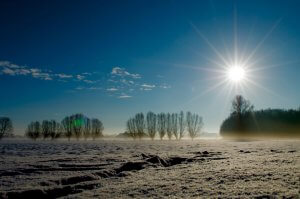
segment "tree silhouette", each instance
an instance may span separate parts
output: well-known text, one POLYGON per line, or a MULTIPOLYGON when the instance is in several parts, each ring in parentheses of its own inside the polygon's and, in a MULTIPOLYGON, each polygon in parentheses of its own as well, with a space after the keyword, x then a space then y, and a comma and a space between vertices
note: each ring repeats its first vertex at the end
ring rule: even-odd
POLYGON ((13 127, 11 119, 7 117, 0 117, 0 140, 5 136, 7 136, 12 135, 13 129, 13 127))
POLYGON ((251 105, 250 101, 245 99, 243 96, 239 95, 237 95, 232 102, 232 107, 231 114, 237 115, 241 115, 246 113, 249 112, 253 111, 254 107, 255 106, 251 105))
POLYGON ((102 133, 104 129, 103 123, 100 120, 96 119, 92 119, 91 122, 92 128, 92 132, 91 132, 93 140, 94 140, 99 137, 103 137, 103 133, 102 133))
POLYGON ((50 136, 52 140, 59 138, 62 135, 63 129, 62 125, 58 122, 54 121, 56 120, 51 120, 50 123, 50 136))
MULTIPOLYGON (((275 109, 253 110, 253 108, 249 108, 251 109, 246 109, 247 111, 240 112, 239 116, 233 113, 227 118, 223 122, 220 129, 221 136, 245 137, 252 136, 278 136, 283 137, 296 136, 300 136, 300 131, 299 133, 300 125, 300 110, 289 110, 275 109)), ((252 105, 247 107, 253 107, 252 105)))
POLYGON ((91 132, 92 128, 91 121, 89 118, 84 118, 84 126, 83 135, 85 140, 86 140, 91 136, 91 132))
POLYGON ((45 139, 49 137, 50 135, 50 131, 51 125, 52 125, 50 121, 46 120, 43 120, 42 122, 41 129, 42 127, 41 131, 42 129, 41 133, 43 137, 43 139, 45 139))
POLYGON ((161 113, 157 115, 157 128, 160 139, 162 140, 166 133, 166 124, 167 118, 166 120, 166 115, 165 113, 161 113))
POLYGON ((68 139, 69 142, 70 140, 70 139, 72 136, 73 131, 72 130, 72 122, 71 117, 67 116, 62 120, 62 122, 61 123, 63 128, 64 134, 68 139))
POLYGON ((173 133, 172 130, 173 130, 172 127, 172 121, 171 114, 169 113, 167 113, 166 118, 167 116, 166 126, 167 136, 170 141, 172 138, 173 133))
POLYGON ((71 126, 72 128, 72 134, 75 136, 76 140, 79 140, 82 135, 84 130, 85 118, 83 114, 79 113, 80 114, 75 114, 70 116, 72 124, 71 126))
POLYGON ((155 114, 152 112, 148 112, 146 117, 147 125, 147 130, 149 137, 153 140, 155 138, 156 132, 156 127, 157 121, 156 114, 155 114))
POLYGON ((187 129, 192 140, 197 136, 198 136, 203 126, 203 124, 202 117, 201 117, 197 114, 192 114, 191 112, 187 112, 187 129))
POLYGON ((137 137, 137 132, 135 118, 130 118, 127 122, 127 124, 126 122, 127 130, 130 136, 135 140, 137 137))
POLYGON ((172 113, 171 117, 172 125, 172 131, 174 135, 176 140, 178 140, 179 137, 178 132, 178 114, 176 113, 172 113))
POLYGON ((179 139, 183 139, 182 138, 184 135, 185 128, 186 126, 186 122, 184 117, 184 113, 185 112, 181 111, 178 118, 179 128, 179 139))
POLYGON ((27 126, 26 133, 25 135, 30 138, 34 140, 35 140, 41 136, 41 126, 40 122, 36 121, 37 122, 32 122, 27 126))
POLYGON ((135 116, 135 125, 137 133, 138 138, 141 139, 144 135, 145 124, 144 115, 143 113, 137 113, 135 116))

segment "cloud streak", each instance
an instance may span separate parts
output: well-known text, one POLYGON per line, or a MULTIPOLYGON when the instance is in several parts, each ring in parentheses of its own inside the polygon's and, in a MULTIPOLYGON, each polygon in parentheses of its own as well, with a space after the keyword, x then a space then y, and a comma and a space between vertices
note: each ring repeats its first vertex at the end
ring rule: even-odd
POLYGON ((136 79, 140 79, 141 77, 141 75, 140 74, 136 74, 130 73, 123 68, 119 67, 114 67, 112 70, 111 75, 114 75, 124 77, 130 77, 136 79))
MULTIPOLYGON (((14 64, 8 61, 0 61, 0 74, 4 75, 15 76, 30 76, 37 79, 46 80, 64 80, 62 81, 70 80, 74 80, 83 81, 86 83, 94 83, 94 81, 86 79, 86 77, 82 74, 75 75, 62 73, 54 73, 48 70, 44 70, 36 68, 31 68, 27 66, 25 66, 14 64)), ((85 74, 89 75, 88 73, 85 74)))
POLYGON ((118 91, 118 89, 116 88, 109 88, 105 90, 112 92, 118 91))
POLYGON ((96 76, 100 74, 97 72, 86 72, 78 74, 56 73, 46 69, 34 68, 28 66, 15 64, 8 61, 0 61, 0 75, 17 76, 26 76, 41 80, 50 81, 72 82, 75 84, 74 91, 93 90, 101 90, 105 92, 110 96, 112 96, 121 99, 131 98, 140 93, 144 91, 151 91, 155 89, 167 89, 171 87, 165 84, 153 83, 146 83, 140 74, 127 71, 125 68, 117 67, 113 67, 111 71, 108 76, 98 77, 96 76))
POLYGON ((126 94, 123 94, 117 97, 120 99, 125 99, 133 97, 126 94))

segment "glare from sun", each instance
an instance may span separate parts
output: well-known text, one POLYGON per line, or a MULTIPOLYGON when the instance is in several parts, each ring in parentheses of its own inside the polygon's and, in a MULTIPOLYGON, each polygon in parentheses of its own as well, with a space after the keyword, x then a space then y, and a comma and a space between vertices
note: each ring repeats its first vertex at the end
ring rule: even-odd
POLYGON ((242 67, 238 66, 233 66, 229 68, 228 71, 228 75, 227 73, 229 80, 230 80, 234 82, 238 82, 242 81, 245 77, 245 71, 242 67))

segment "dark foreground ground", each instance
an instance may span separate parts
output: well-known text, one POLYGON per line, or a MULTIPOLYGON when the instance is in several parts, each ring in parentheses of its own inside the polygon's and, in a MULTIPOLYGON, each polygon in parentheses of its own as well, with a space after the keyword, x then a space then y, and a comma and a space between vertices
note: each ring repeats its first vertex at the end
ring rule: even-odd
POLYGON ((57 197, 78 198, 168 198, 271 198, 275 197, 300 198, 300 140, 239 142, 233 141, 215 140, 175 141, 122 141, 118 140, 88 141, 80 141, 34 142, 23 140, 9 141, 1 140, 0 145, 0 198, 53 198, 57 197))

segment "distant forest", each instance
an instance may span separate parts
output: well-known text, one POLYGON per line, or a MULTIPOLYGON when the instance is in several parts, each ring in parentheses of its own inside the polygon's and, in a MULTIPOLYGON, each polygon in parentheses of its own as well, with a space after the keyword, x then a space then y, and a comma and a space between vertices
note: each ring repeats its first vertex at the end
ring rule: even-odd
POLYGON ((220 133, 223 137, 230 136, 276 136, 283 137, 296 136, 300 137, 300 108, 297 110, 270 109, 260 110, 254 110, 254 106, 247 100, 240 96, 236 96, 232 103, 232 110, 230 116, 224 120, 220 128, 220 133))
POLYGON ((46 139, 50 138, 52 140, 63 137, 67 138, 69 141, 73 136, 77 140, 83 137, 86 141, 89 138, 95 139, 103 136, 103 132, 104 128, 103 124, 100 120, 95 118, 91 119, 80 113, 74 114, 70 116, 66 116, 61 122, 57 122, 54 120, 43 120, 42 122, 36 121, 31 122, 27 127, 25 134, 28 138, 35 140, 39 138, 46 139))

